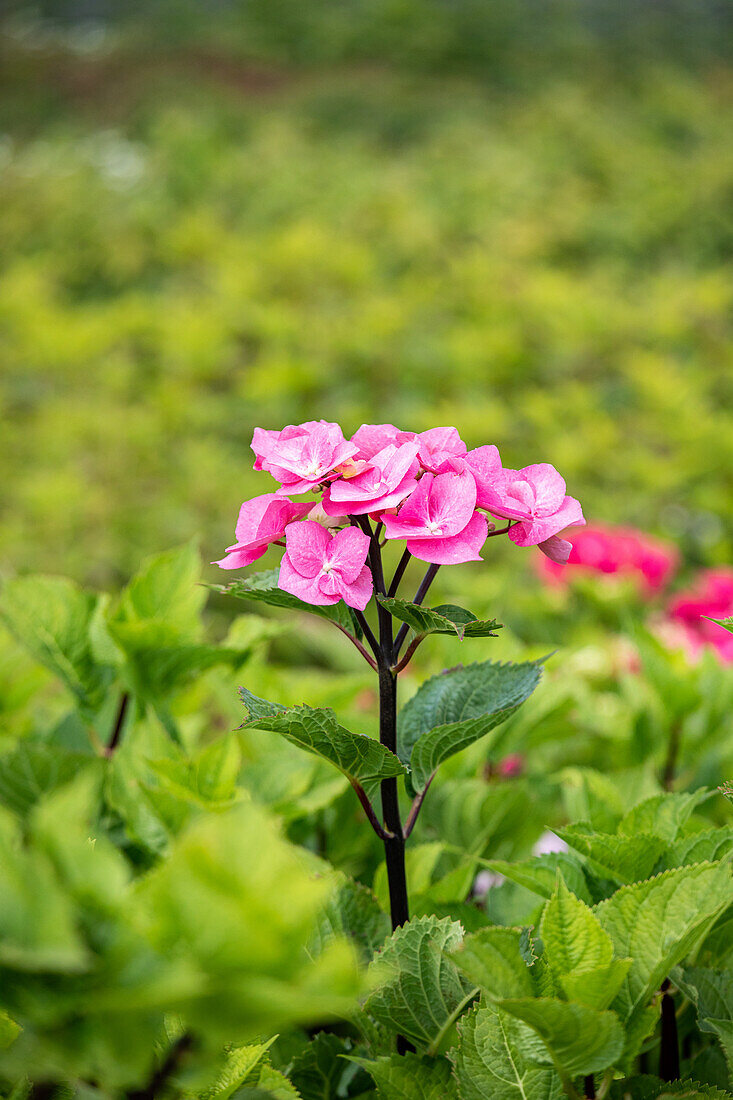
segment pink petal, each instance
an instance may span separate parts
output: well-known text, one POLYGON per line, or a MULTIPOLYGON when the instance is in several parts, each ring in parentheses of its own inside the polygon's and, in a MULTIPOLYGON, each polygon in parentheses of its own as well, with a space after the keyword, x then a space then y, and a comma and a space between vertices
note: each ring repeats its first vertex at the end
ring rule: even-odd
POLYGON ((330 533, 316 521, 304 520, 288 525, 286 532, 286 554, 292 567, 303 577, 314 578, 320 573, 326 558, 332 539, 330 533))
POLYGON ((435 476, 429 498, 430 521, 441 524, 443 528, 443 535, 451 536, 463 531, 471 518, 476 507, 477 491, 474 476, 468 470, 462 473, 446 473, 435 476))
POLYGON ((383 518, 386 538, 416 537, 419 533, 429 534, 427 528, 430 518, 428 503, 434 475, 427 472, 417 483, 415 488, 396 515, 387 514, 383 518))
POLYGON ((419 434, 417 438, 420 446, 418 454, 420 462, 424 469, 434 473, 441 472, 444 464, 451 458, 466 455, 466 446, 455 427, 438 427, 419 434))
POLYGON ((364 610, 373 592, 373 585, 370 570, 364 565, 351 582, 347 582, 337 571, 321 577, 319 581, 321 593, 335 595, 350 606, 360 610, 364 610))
POLYGON ((339 595, 327 595, 320 590, 319 583, 321 577, 320 573, 313 577, 305 577, 294 568, 286 550, 281 562, 278 583, 280 589, 297 597, 305 602, 317 605, 329 605, 337 603, 339 599, 339 595))
POLYGON ((566 564, 570 555, 572 548, 572 543, 557 536, 553 535, 548 539, 538 544, 539 549, 553 562, 562 565, 566 564))
POLYGON ((535 493, 535 508, 533 514, 539 517, 545 517, 553 515, 561 508, 566 492, 566 485, 564 480, 554 467, 547 463, 541 463, 524 467, 519 473, 533 486, 535 493))
POLYGON ((508 519, 530 519, 533 513, 535 501, 534 489, 518 470, 500 469, 493 474, 490 482, 484 481, 479 486, 477 482, 479 506, 487 509, 495 515, 508 519))
POLYGON ((493 445, 485 445, 467 452, 464 457, 464 462, 475 477, 477 488, 477 501, 478 507, 490 507, 483 499, 486 490, 490 489, 497 474, 501 469, 501 461, 498 449, 493 445))
POLYGON ((476 512, 463 531, 449 538, 417 539, 408 539, 406 546, 412 555, 426 562, 438 564, 458 564, 470 561, 481 560, 479 552, 486 539, 488 531, 488 523, 485 516, 476 512))
POLYGON ((229 549, 225 558, 211 563, 219 565, 223 569, 238 569, 246 567, 263 556, 266 552, 268 545, 264 544, 259 546, 241 547, 236 546, 229 549))
POLYGON ((396 444, 401 441, 400 437, 413 433, 403 433, 395 426, 391 424, 363 424, 352 437, 351 441, 357 448, 356 457, 360 459, 371 459, 380 451, 390 444, 396 444))
POLYGON ((369 537, 362 531, 354 527, 349 527, 340 531, 333 537, 327 552, 327 562, 344 580, 348 584, 354 582, 361 572, 366 562, 370 544, 369 537))
POLYGON ((579 502, 572 497, 565 497, 561 507, 554 515, 547 517, 520 521, 512 526, 507 534, 516 545, 523 546, 538 545, 572 525, 579 525, 585 522, 579 502))

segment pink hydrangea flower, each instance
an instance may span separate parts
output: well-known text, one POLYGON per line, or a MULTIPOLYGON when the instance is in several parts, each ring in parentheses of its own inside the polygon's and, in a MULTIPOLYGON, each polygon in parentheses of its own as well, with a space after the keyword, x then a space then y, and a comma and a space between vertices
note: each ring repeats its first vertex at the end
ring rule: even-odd
POLYGON ((357 448, 354 458, 358 460, 370 460, 383 449, 391 445, 400 445, 401 443, 414 441, 416 437, 415 433, 402 431, 392 424, 362 424, 352 437, 351 441, 357 448))
POLYGON ((467 449, 455 427, 437 427, 421 433, 416 437, 419 444, 418 458, 423 469, 432 473, 442 473, 456 468, 454 460, 465 456, 467 449))
POLYGON ((436 475, 429 473, 423 475, 414 491, 396 515, 384 515, 385 534, 388 539, 405 538, 407 548, 412 555, 424 561, 437 564, 456 564, 480 559, 479 551, 487 537, 488 525, 485 517, 475 511, 476 499, 476 483, 470 471, 466 470, 461 473, 449 472, 436 475))
POLYGON ((517 470, 503 469, 496 472, 490 485, 482 485, 481 504, 495 515, 516 521, 508 532, 509 538, 518 546, 539 545, 540 549, 555 562, 564 564, 568 559, 572 546, 571 542, 557 537, 567 526, 585 524, 580 504, 577 500, 566 495, 565 481, 551 464, 540 463, 517 470))
POLYGON ((705 571, 699 574, 696 585, 686 592, 679 594, 669 605, 670 621, 679 628, 681 641, 692 657, 697 656, 704 647, 712 647, 724 663, 733 663, 733 633, 709 620, 727 618, 733 614, 733 568, 719 568, 705 571))
POLYGON ((500 455, 496 445, 485 445, 467 452, 463 457, 463 461, 475 478, 477 490, 477 507, 482 508, 489 508, 489 493, 497 476, 502 470, 500 455))
POLYGON ((295 503, 273 494, 265 494, 244 502, 241 506, 235 532, 237 542, 228 548, 225 558, 214 563, 225 569, 236 569, 245 567, 263 556, 270 544, 284 535, 288 524, 301 518, 311 509, 312 505, 295 503))
POLYGON ((509 755, 501 760, 497 767, 497 771, 500 776, 507 779, 514 778, 521 775, 524 770, 524 758, 520 753, 515 753, 509 755))
POLYGON ((329 485, 324 494, 323 505, 325 512, 330 515, 341 514, 359 515, 377 512, 393 507, 405 499, 415 487, 419 465, 417 460, 418 442, 409 442, 398 446, 391 443, 371 458, 367 467, 355 476, 336 480, 329 485))
POLYGON ((341 428, 337 424, 324 421, 311 421, 295 426, 291 425, 279 432, 256 428, 253 435, 252 448, 256 457, 254 466, 255 470, 265 469, 282 484, 278 494, 297 494, 314 489, 357 452, 357 445, 345 440, 341 428))
POLYGON ((631 577, 638 585, 643 594, 649 597, 667 585, 678 565, 679 555, 674 548, 643 533, 630 528, 596 525, 572 532, 572 547, 567 564, 567 570, 543 557, 538 567, 542 577, 552 583, 567 582, 575 572, 597 573, 607 576, 631 577))
POLYGON ((306 520, 288 527, 286 534, 286 550, 281 563, 279 578, 279 587, 306 602, 317 605, 332 605, 342 599, 350 606, 361 610, 365 608, 372 594, 373 586, 370 570, 365 564, 369 548, 369 537, 352 526, 333 534, 317 522, 306 520))

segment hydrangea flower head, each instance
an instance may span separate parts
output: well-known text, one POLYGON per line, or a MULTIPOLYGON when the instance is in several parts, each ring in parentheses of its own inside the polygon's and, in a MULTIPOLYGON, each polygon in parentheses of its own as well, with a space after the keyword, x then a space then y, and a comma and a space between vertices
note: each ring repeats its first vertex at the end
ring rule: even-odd
POLYGON ((288 426, 279 432, 255 428, 251 446, 256 456, 254 466, 255 470, 267 470, 282 486, 277 492, 281 495, 302 493, 316 488, 335 471, 337 467, 352 457, 358 449, 356 445, 345 440, 341 428, 337 424, 324 421, 311 421, 295 426, 288 426))
POLYGON ((337 480, 328 486, 324 494, 323 505, 326 514, 339 514, 362 515, 384 510, 395 506, 403 501, 416 487, 416 477, 419 467, 417 459, 418 442, 408 442, 398 445, 390 444, 373 456, 363 471, 350 478, 337 480))
POLYGON ((568 560, 573 544, 556 536, 568 526, 585 524, 580 503, 567 495, 565 481, 551 464, 539 463, 519 470, 503 469, 496 472, 491 483, 482 486, 481 504, 495 515, 515 521, 507 535, 518 546, 539 545, 540 549, 554 561, 563 564, 568 560))
POLYGON ((227 549, 225 558, 215 562, 223 569, 237 569, 248 565, 262 557, 271 543, 283 537, 288 524, 303 517, 312 508, 310 504, 295 503, 273 494, 266 494, 244 502, 241 506, 235 532, 237 542, 227 549))
POLYGON ((470 472, 466 470, 462 472, 448 472, 436 475, 429 473, 423 475, 414 491, 395 516, 387 515, 383 516, 386 538, 405 538, 408 551, 414 556, 424 561, 436 564, 455 564, 480 559, 479 551, 489 533, 486 518, 476 511, 476 483, 470 472))
POLYGON ((315 521, 306 520, 288 527, 286 534, 286 550, 281 563, 279 579, 279 587, 306 602, 316 605, 333 605, 342 599, 350 606, 363 611, 373 592, 372 574, 366 564, 370 541, 367 535, 351 526, 333 534, 315 521))

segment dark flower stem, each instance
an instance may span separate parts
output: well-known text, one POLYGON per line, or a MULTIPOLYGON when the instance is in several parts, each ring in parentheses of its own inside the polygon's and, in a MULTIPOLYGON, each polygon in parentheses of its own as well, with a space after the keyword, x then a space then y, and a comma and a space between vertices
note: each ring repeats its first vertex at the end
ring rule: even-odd
POLYGON ((592 1074, 585 1077, 584 1082, 584 1094, 586 1098, 591 1098, 591 1100, 595 1100, 596 1094, 594 1077, 592 1074))
POLYGON ((670 982, 667 978, 662 985, 661 1016, 661 1036, 659 1066, 659 1077, 663 1080, 668 1082, 677 1080, 680 1075, 680 1064, 678 1034, 674 997, 669 993, 670 982))
POLYGON ((411 554, 406 548, 396 569, 387 594, 390 597, 394 597, 398 589, 407 567, 411 558, 411 554))
POLYGON ((129 705, 130 697, 128 692, 124 691, 121 696, 113 730, 110 740, 105 750, 105 756, 111 756, 119 745, 127 711, 129 705))

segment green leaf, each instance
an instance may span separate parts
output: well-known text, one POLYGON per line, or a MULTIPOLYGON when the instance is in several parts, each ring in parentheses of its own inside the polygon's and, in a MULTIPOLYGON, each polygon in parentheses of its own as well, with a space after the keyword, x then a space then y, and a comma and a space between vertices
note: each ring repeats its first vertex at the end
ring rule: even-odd
POLYGON ((227 735, 219 738, 199 752, 194 759, 187 759, 182 755, 177 759, 166 758, 148 761, 150 768, 160 780, 163 788, 175 796, 191 802, 205 809, 216 809, 230 804, 237 794, 237 780, 241 763, 241 752, 236 735, 227 735))
POLYGON ((591 909, 568 890, 562 878, 558 877, 554 893, 545 906, 540 924, 540 935, 549 966, 557 980, 574 973, 609 966, 613 956, 613 944, 591 909))
POLYGON ((483 1001, 476 1009, 465 1014, 458 1026, 459 1040, 457 1046, 450 1054, 454 1066, 460 1100, 560 1100, 565 1094, 559 1077, 553 1068, 539 1065, 527 1055, 526 1026, 490 1002, 483 1001))
POLYGON ((181 637, 196 638, 200 629, 200 614, 206 601, 206 590, 198 583, 201 572, 201 560, 195 544, 191 542, 181 547, 156 555, 147 560, 140 571, 130 582, 122 594, 120 602, 120 618, 129 622, 136 622, 154 620, 166 622, 181 637))
POLYGON ((595 912, 602 926, 612 939, 616 956, 634 960, 614 1004, 622 1019, 627 1020, 643 1008, 672 968, 680 963, 733 899, 733 884, 728 863, 702 864, 665 872, 650 880, 621 888, 609 899, 596 906, 595 912))
POLYGON ((473 988, 460 974, 448 954, 461 943, 463 933, 460 925, 447 918, 424 917, 414 919, 396 930, 387 941, 369 968, 372 980, 380 983, 365 1002, 365 1009, 377 1022, 408 1039, 419 1048, 437 1050, 440 1042, 473 988))
POLYGON ((462 944, 450 954, 452 959, 473 984, 479 986, 494 998, 520 998, 534 994, 530 972, 520 950, 522 930, 494 926, 484 928, 465 937, 462 944))
POLYGON ((62 681, 88 716, 100 707, 113 677, 113 670, 95 659, 89 633, 99 605, 98 597, 81 589, 71 581, 63 578, 39 575, 14 578, 4 585, 0 599, 0 616, 16 639, 33 657, 62 681))
POLYGON ((411 627, 416 634, 422 636, 431 634, 456 635, 461 641, 465 637, 471 638, 496 637, 495 631, 503 626, 495 620, 479 620, 471 612, 456 605, 441 605, 431 610, 408 601, 377 595, 377 601, 396 618, 411 627))
POLYGON ((679 838, 665 853, 664 860, 667 868, 672 868, 704 862, 716 862, 733 851, 733 826, 723 826, 679 838))
POLYGON ((514 713, 531 694, 539 682, 543 661, 519 664, 490 662, 478 663, 448 671, 426 681, 402 709, 398 721, 398 743, 397 754, 404 763, 409 763, 412 770, 411 781, 416 791, 421 790, 440 763, 484 736, 514 713))
POLYGON ((576 1001, 595 1009, 601 1010, 610 1006, 617 994, 632 964, 632 959, 614 959, 609 963, 593 969, 573 972, 560 978, 561 989, 569 1001, 576 1001))
POLYGON ((599 1072, 612 1065, 620 1056, 624 1047, 624 1030, 617 1015, 610 1011, 598 1011, 581 1004, 569 1003, 551 998, 507 1000, 499 1002, 504 1010, 529 1025, 542 1041, 552 1061, 561 1073, 571 1077, 599 1072))
POLYGON ((26 814, 40 798, 61 786, 85 770, 100 771, 102 762, 97 758, 74 752, 69 752, 43 742, 22 741, 12 750, 0 756, 0 802, 20 815, 26 814))
POLYGON ((76 973, 85 969, 89 961, 87 952, 78 934, 72 902, 59 881, 51 860, 42 852, 23 843, 18 821, 4 808, 0 813, 0 894, 2 901, 0 908, 0 963, 10 969, 32 972, 76 973))
POLYGON ((290 1078, 303 1100, 336 1100, 340 1081, 349 1065, 342 1056, 348 1050, 344 1039, 331 1033, 323 1031, 318 1033, 309 1044, 293 1058, 289 1071, 290 1078))
POLYGON ((240 695, 250 717, 239 728, 256 728, 279 733, 294 744, 331 762, 351 780, 357 781, 369 796, 375 793, 381 780, 405 774, 405 769, 396 756, 374 739, 350 731, 339 725, 331 709, 302 706, 286 708, 259 698, 244 688, 240 688, 240 695))
MULTIPOLYGON (((298 1091, 293 1084, 281 1071, 274 1068, 270 1064, 265 1064, 261 1068, 257 1082, 256 1090, 272 1100, 302 1100, 298 1091)), ((246 1087, 243 1094, 247 1095, 246 1087)))
POLYGON ((380 1100, 457 1100, 456 1083, 452 1076, 450 1063, 444 1058, 423 1058, 411 1053, 401 1056, 382 1057, 372 1061, 354 1058, 352 1060, 363 1067, 373 1078, 377 1086, 377 1094, 380 1100))
POLYGON ((733 970, 722 971, 695 967, 691 967, 674 973, 674 981, 688 998, 696 1007, 699 1027, 701 1031, 714 1033, 718 1036, 728 1065, 729 1072, 733 1078, 733 970))
POLYGON ((580 824, 556 829, 557 834, 571 847, 585 856, 591 870, 602 877, 611 879, 620 884, 640 881, 649 877, 666 847, 666 843, 661 837, 650 835, 619 836, 586 831, 588 826, 580 824))
POLYGON ((611 1100, 673 1100, 731 1100, 731 1094, 715 1087, 690 1081, 663 1082, 660 1078, 649 1076, 626 1078, 613 1083, 610 1094, 611 1100))
POLYGON ((0 1050, 5 1050, 12 1044, 22 1029, 4 1010, 0 1009, 0 1050))
POLYGON ((710 798, 713 792, 702 788, 692 793, 662 793, 645 800, 625 814, 618 827, 619 834, 630 836, 642 834, 658 836, 670 843, 674 841, 682 827, 700 803, 710 798))
POLYGON ((334 605, 321 606, 309 604, 278 588, 279 568, 271 570, 258 572, 246 578, 239 578, 224 585, 207 585, 212 589, 226 595, 246 600, 263 602, 268 605, 312 614, 325 618, 354 634, 354 626, 350 609, 341 601, 334 605))
POLYGON ((571 891, 587 903, 591 903, 591 897, 583 870, 577 858, 571 854, 561 852, 532 857, 524 861, 512 862, 501 860, 482 861, 482 865, 540 896, 549 899, 554 892, 559 871, 571 891))
POLYGON ((230 1047, 226 1054, 223 1068, 218 1075, 216 1081, 200 1096, 199 1100, 228 1100, 250 1077, 276 1038, 273 1037, 262 1043, 230 1047))
POLYGON ((367 887, 338 871, 335 876, 335 885, 318 918, 316 929, 311 945, 311 950, 314 955, 320 954, 328 943, 335 938, 347 937, 354 943, 364 962, 369 962, 377 949, 383 944, 391 929, 390 917, 380 908, 374 895, 367 887))

